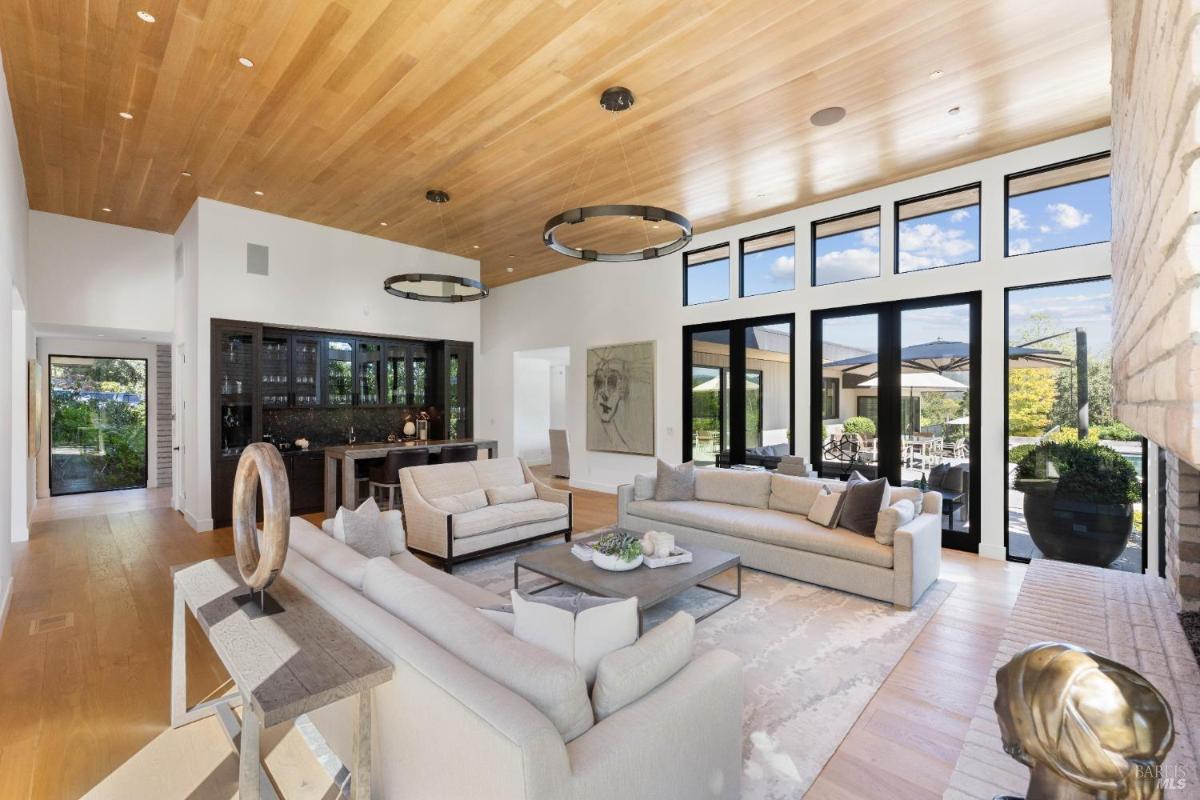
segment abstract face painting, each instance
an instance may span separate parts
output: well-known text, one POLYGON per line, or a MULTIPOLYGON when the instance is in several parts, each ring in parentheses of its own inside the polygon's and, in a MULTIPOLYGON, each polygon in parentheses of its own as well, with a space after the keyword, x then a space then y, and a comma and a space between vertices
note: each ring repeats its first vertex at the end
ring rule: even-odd
POLYGON ((644 342, 593 348, 588 350, 588 395, 587 442, 589 450, 647 455, 654 455, 654 342, 644 342))

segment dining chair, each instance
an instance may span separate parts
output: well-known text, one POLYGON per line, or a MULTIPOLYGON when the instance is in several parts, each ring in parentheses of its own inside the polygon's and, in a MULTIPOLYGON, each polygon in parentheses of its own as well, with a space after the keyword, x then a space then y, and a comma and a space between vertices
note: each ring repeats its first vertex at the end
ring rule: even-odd
POLYGON ((371 470, 369 485, 371 496, 375 497, 380 490, 386 489, 388 494, 386 509, 398 508, 403 502, 397 503, 397 490, 400 486, 399 471, 406 467, 427 465, 430 460, 430 451, 426 448, 397 448, 388 451, 382 463, 371 470))

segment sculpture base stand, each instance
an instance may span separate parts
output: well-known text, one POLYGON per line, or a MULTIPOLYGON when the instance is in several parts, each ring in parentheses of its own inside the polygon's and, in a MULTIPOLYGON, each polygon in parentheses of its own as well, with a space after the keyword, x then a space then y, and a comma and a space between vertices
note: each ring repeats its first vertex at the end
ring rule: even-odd
POLYGON ((255 619, 283 612, 285 609, 264 590, 250 590, 248 594, 237 596, 233 598, 237 603, 250 618, 255 619))

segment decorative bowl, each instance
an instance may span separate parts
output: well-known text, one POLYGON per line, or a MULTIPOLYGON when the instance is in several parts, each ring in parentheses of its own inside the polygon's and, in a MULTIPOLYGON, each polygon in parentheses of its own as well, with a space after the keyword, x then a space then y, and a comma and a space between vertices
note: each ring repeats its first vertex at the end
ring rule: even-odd
POLYGON ((643 563, 643 555, 639 554, 633 561, 623 561, 619 556, 603 554, 597 551, 593 553, 592 563, 603 569, 616 572, 621 571, 627 571, 635 569, 643 563))

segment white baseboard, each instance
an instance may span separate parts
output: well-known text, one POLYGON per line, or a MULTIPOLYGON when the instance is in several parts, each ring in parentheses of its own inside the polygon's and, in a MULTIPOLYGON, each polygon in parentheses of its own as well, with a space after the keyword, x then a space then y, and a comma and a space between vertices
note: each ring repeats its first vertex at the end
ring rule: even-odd
POLYGON ((11 575, 0 593, 0 635, 2 635, 10 604, 12 581, 11 575))
POLYGON ((616 494, 618 487, 615 485, 581 480, 577 479, 570 479, 569 487, 611 494, 616 494))
POLYGON ((184 509, 183 514, 188 525, 193 528, 196 532, 207 532, 214 530, 213 518, 201 519, 184 509))
POLYGON ((1006 548, 1002 545, 989 544, 981 543, 979 547, 979 556, 983 558, 987 558, 995 560, 1006 560, 1007 556, 1006 548))

